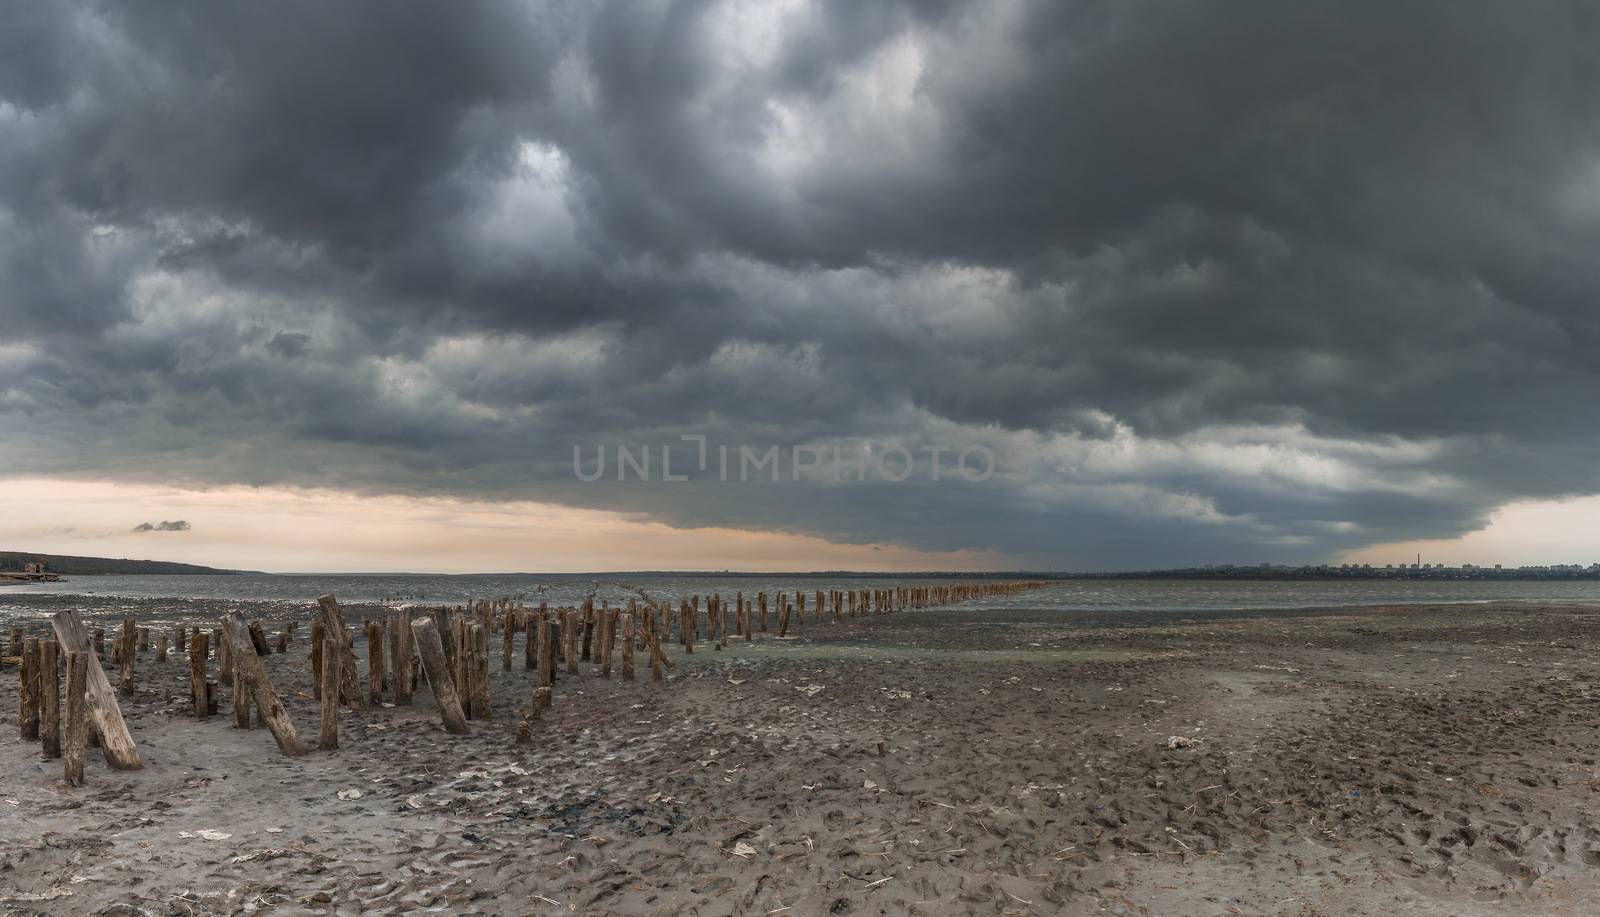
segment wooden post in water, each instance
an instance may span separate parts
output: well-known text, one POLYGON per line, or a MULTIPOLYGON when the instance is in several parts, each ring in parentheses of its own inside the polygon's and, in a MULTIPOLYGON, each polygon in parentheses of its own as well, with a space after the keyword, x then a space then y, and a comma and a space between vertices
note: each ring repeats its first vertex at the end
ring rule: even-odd
POLYGON ((411 629, 422 664, 424 673, 432 690, 445 728, 453 734, 466 734, 470 731, 449 671, 449 665, 437 627, 432 618, 422 617, 413 620, 411 629))
MULTIPOLYGON (((94 721, 94 728, 100 739, 107 762, 114 768, 124 770, 141 770, 142 764, 136 746, 128 731, 110 683, 97 658, 89 658, 85 692, 89 711, 94 721)), ((65 652, 89 653, 91 646, 87 632, 74 611, 60 611, 52 619, 52 626, 58 642, 65 652)))
POLYGON ((165 663, 167 659, 168 649, 168 637, 166 633, 159 633, 157 637, 155 662, 160 663, 165 663))
POLYGON ((25 741, 38 741, 40 733, 40 716, 39 679, 36 672, 39 654, 39 638, 27 637, 23 642, 20 658, 19 685, 19 727, 20 738, 25 741))
POLYGON ((192 636, 188 654, 190 669, 190 684, 194 714, 197 719, 204 720, 210 714, 206 687, 207 683, 209 646, 209 634, 197 628, 192 636))
POLYGON ((65 780, 69 786, 80 786, 84 783, 86 689, 88 670, 88 661, 86 652, 67 652, 67 669, 64 722, 64 742, 63 751, 65 780))
POLYGON ((40 730, 44 756, 48 759, 61 757, 61 721, 60 696, 61 688, 59 654, 59 646, 53 638, 40 641, 38 668, 36 679, 40 701, 40 730))
POLYGON ((249 631, 242 618, 236 614, 228 614, 222 619, 225 638, 229 645, 235 668, 241 670, 244 694, 252 700, 260 719, 265 722, 281 752, 288 756, 299 756, 305 752, 292 721, 271 684, 260 656, 254 650, 249 631))

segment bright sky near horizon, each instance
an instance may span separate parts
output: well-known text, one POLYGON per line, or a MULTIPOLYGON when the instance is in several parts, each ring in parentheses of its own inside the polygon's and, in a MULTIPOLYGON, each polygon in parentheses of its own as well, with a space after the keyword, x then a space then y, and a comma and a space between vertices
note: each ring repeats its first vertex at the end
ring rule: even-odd
MULTIPOLYGON (((197 490, 134 484, 34 479, 0 479, 0 549, 173 561, 270 572, 570 572, 675 569, 783 572, 844 569, 895 571, 1016 569, 1016 561, 999 553, 974 551, 930 552, 890 544, 840 545, 817 537, 721 528, 679 529, 620 513, 533 503, 358 495, 326 490, 231 487, 197 490), (182 529, 161 531, 161 522, 186 523, 182 529)), ((1493 514, 1489 527, 1457 539, 1387 544, 1349 553, 1338 560, 1378 564, 1410 562, 1420 550, 1425 562, 1491 564, 1590 563, 1600 559, 1600 536, 1589 523, 1600 516, 1600 497, 1571 501, 1515 504, 1493 514)))

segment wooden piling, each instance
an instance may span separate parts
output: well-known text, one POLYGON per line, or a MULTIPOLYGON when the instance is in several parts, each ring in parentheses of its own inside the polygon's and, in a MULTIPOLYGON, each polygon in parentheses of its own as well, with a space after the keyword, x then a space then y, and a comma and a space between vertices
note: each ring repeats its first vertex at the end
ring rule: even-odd
POLYGON ((160 663, 166 663, 168 652, 168 636, 164 632, 157 635, 155 662, 160 663))
POLYGON ((552 623, 547 614, 541 613, 538 618, 538 641, 537 676, 536 687, 553 688, 555 673, 555 664, 556 658, 552 623))
POLYGON ((327 594, 318 598, 318 603, 323 615, 324 633, 323 663, 325 667, 331 663, 335 665, 339 678, 339 701, 357 711, 365 710, 365 692, 360 688, 358 678, 358 667, 351 638, 346 628, 342 609, 333 595, 327 594))
POLYGON ((319 710, 319 750, 330 751, 338 748, 338 715, 340 704, 341 667, 337 661, 343 657, 340 640, 343 630, 336 602, 321 606, 321 620, 313 622, 312 644, 319 710))
POLYGON ((578 651, 578 633, 581 628, 580 623, 580 612, 574 609, 564 609, 562 613, 561 630, 564 643, 564 652, 567 674, 575 676, 580 674, 578 651))
POLYGON ((20 658, 19 685, 19 728, 20 738, 25 741, 38 741, 40 736, 40 699, 39 680, 37 671, 39 655, 39 638, 27 637, 23 642, 20 658))
POLYGON ((486 720, 491 718, 491 693, 489 674, 488 628, 481 625, 475 625, 472 630, 472 641, 473 651, 471 673, 471 679, 473 687, 473 718, 486 720))
POLYGON ((583 608, 583 629, 581 655, 581 662, 592 662, 592 646, 595 624, 595 611, 593 603, 593 596, 585 597, 583 608))
POLYGON ((314 698, 320 700, 323 667, 324 635, 324 628, 321 619, 312 619, 310 631, 309 661, 311 670, 312 693, 314 698))
MULTIPOLYGON (((142 768, 142 762, 122 715, 110 683, 97 658, 89 658, 85 692, 88 711, 94 722, 94 732, 99 736, 106 761, 114 768, 124 770, 137 770, 142 768)), ((88 653, 91 648, 88 633, 74 611, 60 611, 52 619, 52 626, 58 642, 65 652, 88 653)))
POLYGON ((206 691, 209 648, 209 635, 197 628, 192 636, 188 654, 190 669, 190 682, 193 711, 197 719, 205 719, 209 714, 208 696, 206 691))
POLYGON ((411 705, 414 681, 413 668, 413 644, 410 614, 403 613, 395 620, 394 631, 394 660, 395 702, 399 705, 411 705))
POLYGON ((501 665, 501 672, 512 672, 512 662, 513 658, 515 629, 514 624, 514 612, 507 610, 503 615, 501 621, 502 642, 501 665))
POLYGON ((366 626, 366 637, 368 645, 368 700, 376 708, 383 704, 385 664, 381 622, 369 621, 366 626))
POLYGON ((84 781, 85 747, 86 743, 85 728, 86 689, 88 670, 88 661, 86 652, 67 652, 67 671, 64 718, 64 735, 63 752, 65 781, 70 786, 81 786, 84 781))
POLYGON ((35 678, 40 699, 40 731, 44 756, 48 759, 61 758, 61 721, 60 694, 61 690, 59 645, 52 639, 40 640, 38 665, 35 678))
POLYGON ((470 731, 449 671, 449 666, 437 625, 432 618, 422 617, 412 620, 412 633, 425 675, 432 690, 445 728, 453 734, 466 734, 470 731))
POLYGON ((228 614, 222 620, 225 639, 229 645, 235 668, 242 670, 242 688, 253 703, 259 717, 270 731, 280 751, 287 756, 299 756, 305 752, 292 721, 272 686, 260 656, 254 652, 249 631, 242 618, 236 614, 228 614))
POLYGON ((121 663, 120 683, 119 688, 124 695, 133 693, 135 686, 135 670, 136 626, 133 618, 129 616, 123 619, 122 637, 120 645, 121 663))
POLYGON ((626 681, 635 681, 634 660, 635 641, 634 626, 634 617, 632 613, 623 613, 620 618, 622 657, 621 678, 626 681))
POLYGON ((232 728, 239 729, 251 729, 251 705, 250 692, 246 684, 243 666, 235 666, 231 687, 231 700, 232 728))

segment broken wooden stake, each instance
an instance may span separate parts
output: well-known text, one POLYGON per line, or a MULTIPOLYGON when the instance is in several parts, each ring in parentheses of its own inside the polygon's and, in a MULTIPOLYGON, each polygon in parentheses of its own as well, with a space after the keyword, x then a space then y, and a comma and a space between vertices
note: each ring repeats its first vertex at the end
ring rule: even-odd
MULTIPOLYGON (((110 683, 97 658, 90 657, 85 692, 87 705, 108 764, 117 769, 133 770, 142 769, 142 764, 136 746, 129 733, 110 683)), ((91 646, 88 635, 75 611, 60 611, 52 619, 52 626, 58 642, 65 652, 90 653, 91 646)))
POLYGON ((241 617, 236 614, 228 614, 222 619, 223 629, 236 669, 242 669, 242 687, 253 702, 260 719, 265 722, 281 752, 288 756, 299 756, 305 752, 292 721, 272 686, 260 656, 252 651, 250 632, 241 617))
POLYGON ((449 665, 438 629, 432 618, 422 617, 411 621, 411 628, 423 669, 434 696, 446 729, 455 734, 467 734, 469 730, 464 712, 449 671, 449 665))

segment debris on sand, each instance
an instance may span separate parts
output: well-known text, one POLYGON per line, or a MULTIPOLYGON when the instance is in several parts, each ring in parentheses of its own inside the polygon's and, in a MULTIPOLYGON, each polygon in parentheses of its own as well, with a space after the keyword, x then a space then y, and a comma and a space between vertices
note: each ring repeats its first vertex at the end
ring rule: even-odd
POLYGON ((1199 747, 1200 739, 1176 735, 1168 737, 1166 741, 1166 749, 1173 750, 1199 747))

